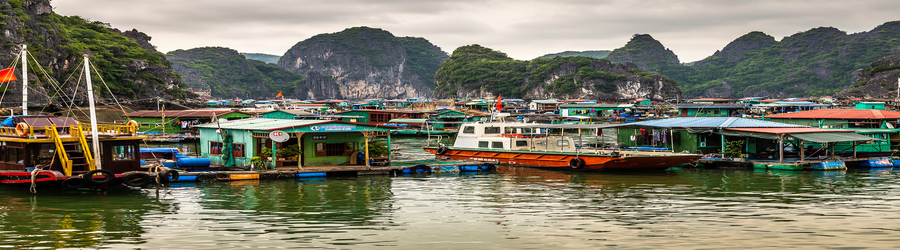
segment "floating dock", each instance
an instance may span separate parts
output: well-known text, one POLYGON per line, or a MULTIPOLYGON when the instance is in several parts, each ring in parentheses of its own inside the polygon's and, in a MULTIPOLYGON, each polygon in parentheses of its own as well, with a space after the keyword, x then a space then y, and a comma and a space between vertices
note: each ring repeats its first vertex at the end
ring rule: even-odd
POLYGON ((429 174, 471 172, 492 172, 497 169, 493 164, 473 161, 453 161, 431 160, 424 160, 420 161, 405 161, 393 162, 391 166, 379 167, 369 167, 356 165, 350 166, 320 166, 297 168, 282 168, 274 170, 239 171, 209 171, 197 172, 179 171, 179 177, 170 182, 229 181, 271 179, 289 179, 319 177, 342 176, 383 175, 398 176, 412 174, 429 174))

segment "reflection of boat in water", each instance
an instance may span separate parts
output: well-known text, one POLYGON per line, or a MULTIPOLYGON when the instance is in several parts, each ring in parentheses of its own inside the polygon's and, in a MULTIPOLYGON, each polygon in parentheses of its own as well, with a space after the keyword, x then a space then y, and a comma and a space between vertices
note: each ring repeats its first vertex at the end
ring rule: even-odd
MULTIPOLYGON (((3 123, 7 125, 0 128, 0 184, 27 186, 35 187, 40 186, 102 189, 122 183, 133 186, 148 185, 156 174, 141 172, 139 161, 139 144, 144 137, 135 135, 138 123, 131 121, 124 125, 101 125, 96 123, 96 115, 93 104, 93 96, 90 78, 86 76, 90 103, 91 125, 82 124, 72 118, 49 116, 15 116, 7 118, 3 123), (86 136, 90 136, 90 144, 86 136)), ((88 60, 86 55, 84 62, 85 72, 89 72, 88 60)), ((23 72, 23 78, 27 78, 27 72, 23 72)), ((27 113, 27 108, 23 107, 23 113, 27 113)), ((23 94, 23 99, 27 101, 27 96, 23 94)), ((26 52, 23 48, 23 59, 26 52)), ((173 175, 177 173, 166 173, 173 175)), ((22 80, 27 83, 27 79, 22 80)))
POLYGON ((453 146, 425 146, 424 150, 439 157, 492 162, 523 166, 557 168, 568 168, 582 170, 599 170, 662 169, 696 161, 703 155, 697 154, 677 153, 658 150, 628 150, 606 149, 582 143, 581 137, 585 131, 597 134, 598 130, 613 125, 585 124, 537 124, 515 123, 479 123, 463 124, 453 146), (566 130, 570 131, 577 130, 577 137, 565 135, 566 130), (555 130, 554 135, 549 132, 555 130), (577 144, 574 139, 579 139, 577 144))

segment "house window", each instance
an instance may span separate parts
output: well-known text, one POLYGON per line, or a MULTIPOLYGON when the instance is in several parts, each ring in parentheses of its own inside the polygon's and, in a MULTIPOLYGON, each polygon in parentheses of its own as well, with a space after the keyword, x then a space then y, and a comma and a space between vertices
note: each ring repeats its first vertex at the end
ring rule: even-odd
POLYGON ((463 133, 468 134, 472 134, 476 133, 473 131, 475 130, 473 126, 465 126, 463 129, 463 133))
POLYGON ((503 142, 492 142, 491 144, 491 148, 500 149, 504 148, 503 147, 503 142))
POLYGON ((232 151, 233 157, 237 158, 241 158, 245 157, 244 151, 245 145, 246 144, 240 143, 235 143, 234 142, 232 151))
POLYGON ((370 123, 382 123, 389 122, 390 120, 390 114, 376 113, 371 113, 370 116, 370 123))
POLYGON ((479 141, 478 143, 478 147, 481 148, 488 148, 489 143, 486 141, 479 141))
POLYGON ((485 127, 484 129, 484 133, 487 134, 500 134, 501 130, 501 128, 499 127, 485 127))
POLYGON ((210 141, 210 147, 209 154, 212 155, 220 155, 222 154, 221 150, 223 147, 223 143, 218 141, 210 141))
POLYGON ((116 161, 121 160, 135 160, 134 153, 135 155, 135 149, 134 145, 122 145, 120 146, 113 146, 112 149, 112 160, 116 161))
POLYGON ((346 145, 343 143, 327 143, 325 149, 326 147, 326 156, 343 156, 346 150, 345 149, 346 145))

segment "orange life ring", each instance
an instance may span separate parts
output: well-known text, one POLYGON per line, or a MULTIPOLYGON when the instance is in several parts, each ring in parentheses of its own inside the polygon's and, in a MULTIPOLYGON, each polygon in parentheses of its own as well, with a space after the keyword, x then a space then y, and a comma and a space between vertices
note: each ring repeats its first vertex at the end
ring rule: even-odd
POLYGON ((128 128, 129 133, 133 133, 137 132, 137 129, 139 124, 134 120, 130 120, 126 123, 126 127, 128 128))
POLYGON ((17 124, 15 128, 16 134, 20 136, 27 136, 29 132, 29 127, 26 123, 22 122, 21 122, 17 124))

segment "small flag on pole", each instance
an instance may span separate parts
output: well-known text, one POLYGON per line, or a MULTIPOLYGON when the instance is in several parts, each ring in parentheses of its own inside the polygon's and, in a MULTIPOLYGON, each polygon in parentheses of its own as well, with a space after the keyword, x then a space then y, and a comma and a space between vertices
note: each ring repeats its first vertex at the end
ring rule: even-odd
POLYGON ((276 95, 276 99, 278 97, 282 97, 282 92, 280 92, 276 95))
POLYGON ((14 68, 7 68, 9 69, 0 70, 0 82, 3 82, 16 81, 17 79, 14 74, 14 68))
POLYGON ((497 111, 499 112, 502 108, 502 94, 499 94, 498 97, 497 102, 495 106, 497 111))

